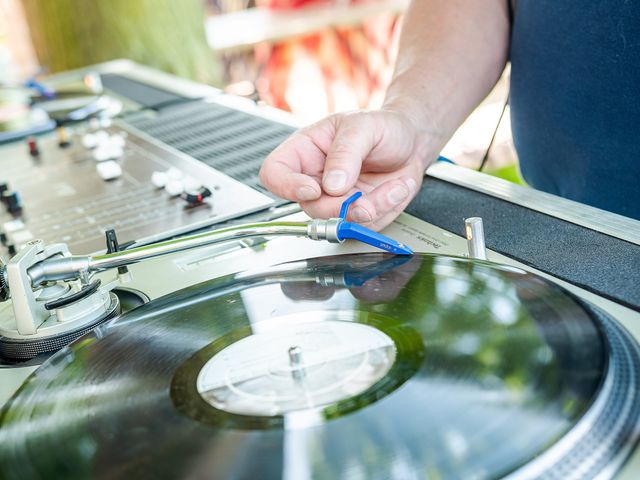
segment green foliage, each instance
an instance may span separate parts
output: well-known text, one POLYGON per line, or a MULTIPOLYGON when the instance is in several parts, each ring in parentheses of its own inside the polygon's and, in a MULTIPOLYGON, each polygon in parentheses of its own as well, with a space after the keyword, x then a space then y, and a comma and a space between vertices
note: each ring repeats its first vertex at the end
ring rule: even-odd
POLYGON ((206 42, 204 24, 204 6, 201 0, 22 0, 36 50, 41 64, 51 72, 67 70, 117 58, 127 58, 191 79, 208 83, 217 83, 219 79, 218 65, 206 42))
POLYGON ((520 174, 519 170, 518 165, 514 163, 501 168, 495 170, 487 171, 488 174, 517 184, 526 186, 526 182, 525 182, 520 174))

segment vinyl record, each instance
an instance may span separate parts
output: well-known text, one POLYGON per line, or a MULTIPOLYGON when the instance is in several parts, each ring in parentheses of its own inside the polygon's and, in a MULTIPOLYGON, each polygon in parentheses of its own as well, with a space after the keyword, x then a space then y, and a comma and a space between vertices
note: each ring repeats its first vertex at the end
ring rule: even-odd
POLYGON ((586 478, 611 468, 631 440, 638 417, 637 348, 619 327, 589 310, 559 287, 518 269, 484 262, 429 255, 394 257, 378 253, 313 259, 218 279, 191 287, 146 304, 101 327, 55 355, 36 371, 3 410, 0 420, 0 472, 6 479, 104 478, 369 479, 541 477, 586 478))

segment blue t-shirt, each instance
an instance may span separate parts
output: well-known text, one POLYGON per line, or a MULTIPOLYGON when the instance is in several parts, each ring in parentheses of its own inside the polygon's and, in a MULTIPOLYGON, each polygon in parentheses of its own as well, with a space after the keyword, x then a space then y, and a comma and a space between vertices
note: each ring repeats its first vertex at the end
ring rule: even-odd
POLYGON ((525 180, 535 188, 640 220, 640 0, 518 0, 515 5, 511 51, 511 114, 514 140, 525 180))

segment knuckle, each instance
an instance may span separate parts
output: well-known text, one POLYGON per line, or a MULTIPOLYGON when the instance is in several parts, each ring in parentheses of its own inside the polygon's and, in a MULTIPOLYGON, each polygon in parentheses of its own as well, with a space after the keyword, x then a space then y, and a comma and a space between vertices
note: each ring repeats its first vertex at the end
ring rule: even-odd
POLYGON ((342 127, 346 130, 359 134, 359 136, 371 131, 375 126, 375 122, 374 117, 371 112, 363 111, 357 111, 349 114, 344 119, 342 127))
POLYGON ((298 138, 305 138, 312 141, 315 137, 318 126, 317 124, 314 124, 303 128, 292 134, 283 144, 288 143, 294 142, 298 138))

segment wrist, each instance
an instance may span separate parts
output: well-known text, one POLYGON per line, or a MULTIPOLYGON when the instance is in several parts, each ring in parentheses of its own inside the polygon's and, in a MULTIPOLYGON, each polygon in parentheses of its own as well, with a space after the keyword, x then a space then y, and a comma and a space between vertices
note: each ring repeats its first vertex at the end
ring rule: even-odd
POLYGON ((394 96, 388 95, 381 109, 382 111, 391 112, 402 117, 409 127, 414 133, 414 154, 416 161, 420 162, 422 168, 425 169, 438 157, 448 140, 448 136, 443 131, 433 117, 429 114, 428 109, 416 102, 415 98, 411 98, 404 96, 394 96))

